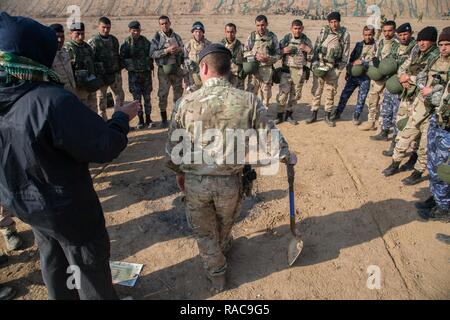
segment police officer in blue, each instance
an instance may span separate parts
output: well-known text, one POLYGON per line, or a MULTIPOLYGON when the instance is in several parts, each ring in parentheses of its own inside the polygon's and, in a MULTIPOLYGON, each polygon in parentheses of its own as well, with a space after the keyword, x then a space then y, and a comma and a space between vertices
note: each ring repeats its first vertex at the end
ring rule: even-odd
POLYGON ((334 120, 340 119, 340 116, 344 110, 349 99, 356 88, 359 87, 357 102, 353 117, 353 123, 358 126, 360 123, 359 117, 362 112, 370 87, 370 78, 365 74, 369 64, 375 56, 376 52, 376 43, 374 40, 375 30, 366 25, 363 30, 363 41, 357 42, 350 56, 349 64, 347 65, 346 84, 342 92, 337 108, 333 111, 332 118, 334 120))
MULTIPOLYGON (((430 177, 430 189, 432 196, 425 201, 417 203, 418 213, 424 220, 438 220, 446 222, 450 222, 450 87, 449 76, 450 72, 447 68, 447 81, 442 92, 442 98, 439 106, 431 110, 435 113, 431 116, 428 134, 428 160, 427 167, 430 177)), ((445 27, 439 37, 438 44, 440 49, 441 57, 448 61, 450 58, 450 27, 445 27)), ((435 100, 439 99, 440 92, 438 86, 443 84, 438 84, 429 89, 426 87, 421 90, 428 90, 427 94, 430 98, 432 104, 435 105, 435 100)))

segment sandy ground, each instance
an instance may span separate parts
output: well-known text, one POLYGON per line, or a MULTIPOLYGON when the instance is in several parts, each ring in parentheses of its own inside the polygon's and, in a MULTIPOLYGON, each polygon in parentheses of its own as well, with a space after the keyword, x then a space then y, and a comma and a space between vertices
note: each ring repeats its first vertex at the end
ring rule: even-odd
MULTIPOLYGON (((291 147, 300 157, 296 171, 296 200, 299 226, 304 238, 305 248, 296 264, 288 269, 286 253, 289 240, 287 182, 284 170, 274 177, 261 177, 255 187, 256 196, 246 200, 241 216, 233 231, 236 242, 229 259, 229 278, 227 291, 215 296, 209 292, 196 245, 185 220, 183 204, 172 173, 164 165, 164 145, 167 134, 165 130, 155 129, 130 132, 128 147, 120 157, 101 171, 99 165, 93 165, 94 183, 104 209, 112 246, 112 259, 145 264, 141 277, 134 288, 116 287, 121 297, 130 296, 139 299, 450 299, 449 246, 435 240, 436 233, 450 234, 449 224, 420 221, 413 204, 429 196, 427 180, 413 187, 404 187, 400 181, 410 173, 402 173, 385 179, 380 172, 392 161, 380 154, 391 142, 373 142, 368 138, 372 133, 359 131, 350 121, 355 101, 355 94, 336 128, 329 128, 322 120, 308 127, 304 122, 309 115, 311 81, 305 86, 303 97, 293 114, 301 123, 297 126, 283 123, 280 127, 291 147), (367 288, 368 266, 377 265, 381 271, 381 288, 373 291, 367 288)), ((15 286, 19 292, 18 299, 47 299, 47 293, 40 274, 38 251, 29 227, 19 222, 18 227, 26 241, 26 250, 11 253, 10 263, 0 269, 0 283, 15 286)), ((216 41, 222 37, 222 26, 231 19, 225 16, 184 16, 173 19, 173 27, 186 41, 193 20, 205 21, 208 39, 216 41)), ((291 16, 270 16, 271 28, 280 37, 288 32, 291 16)), ((359 37, 365 18, 346 18, 343 22, 350 30, 353 44, 359 37)), ((252 29, 252 20, 247 17, 232 17, 239 28, 239 37, 242 41, 252 29)), ((126 35, 128 18, 113 19, 113 32, 122 40, 126 35)), ((141 17, 145 35, 151 37, 156 30, 156 18, 141 17)), ((305 21, 307 34, 314 40, 323 22, 305 21)), ((416 31, 427 25, 434 25, 440 29, 448 23, 442 20, 426 20, 419 25, 412 23, 416 31)), ((159 120, 156 97, 157 81, 152 96, 154 119, 159 120)), ((87 25, 92 34, 95 21, 91 18, 87 25)), ((64 19, 48 19, 44 23, 64 22, 64 19)), ((129 101, 126 78, 124 73, 124 87, 129 101)), ((341 76, 338 96, 345 82, 341 76)), ((274 115, 275 104, 269 110, 274 115)), ((279 90, 274 87, 274 98, 279 90)))

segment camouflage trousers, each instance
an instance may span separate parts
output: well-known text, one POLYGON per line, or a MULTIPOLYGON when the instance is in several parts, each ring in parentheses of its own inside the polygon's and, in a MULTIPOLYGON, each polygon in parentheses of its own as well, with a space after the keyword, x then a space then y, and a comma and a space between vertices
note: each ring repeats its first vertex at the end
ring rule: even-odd
POLYGON ((450 132, 445 130, 438 126, 435 114, 431 118, 428 133, 428 161, 427 166, 430 177, 430 190, 438 206, 445 210, 450 210, 450 185, 440 179, 437 175, 437 168, 439 165, 448 163, 450 156, 450 132))
POLYGON ((394 131, 394 136, 398 135, 398 131, 396 123, 397 119, 397 113, 399 108, 400 102, 400 97, 398 94, 394 94, 390 93, 386 88, 384 92, 383 104, 381 109, 382 123, 382 127, 381 125, 382 130, 389 130, 392 126, 394 131))
POLYGON ((319 110, 321 102, 322 95, 325 94, 325 103, 324 108, 326 112, 332 112, 334 105, 334 99, 336 95, 339 77, 341 73, 341 69, 333 68, 323 78, 315 76, 313 78, 313 83, 311 92, 313 96, 311 104, 311 110, 315 111, 319 110))
POLYGON ((230 74, 230 79, 229 77, 230 82, 233 87, 241 90, 245 90, 245 87, 244 80, 240 78, 236 75, 232 74, 230 74))
POLYGON ((257 96, 259 95, 265 106, 268 108, 270 100, 272 96, 272 79, 273 71, 272 66, 260 66, 256 74, 248 76, 247 92, 251 92, 257 96))
POLYGON ((418 158, 414 168, 416 170, 423 173, 425 171, 427 164, 427 143, 429 122, 429 118, 427 118, 419 123, 420 124, 415 124, 412 119, 412 117, 410 117, 404 129, 398 133, 396 139, 396 143, 393 156, 393 160, 399 162, 403 160, 406 156, 407 151, 411 148, 417 152, 418 158))
POLYGON ((164 73, 162 66, 158 66, 158 78, 159 84, 158 95, 158 99, 160 112, 165 112, 167 108, 168 102, 168 97, 170 88, 172 85, 173 93, 173 105, 175 105, 176 101, 182 97, 183 93, 183 88, 182 84, 183 80, 182 70, 180 69, 177 74, 172 75, 168 75, 164 73))
POLYGON ((375 122, 377 119, 379 114, 380 108, 379 103, 382 95, 385 88, 385 82, 384 80, 380 81, 376 81, 374 79, 371 83, 369 92, 368 97, 368 121, 371 122, 375 122))
POLYGON ((79 100, 93 111, 93 112, 97 113, 97 102, 96 93, 94 92, 89 92, 83 89, 77 88, 75 93, 79 100))
POLYGON ((293 111, 293 108, 297 101, 301 99, 303 86, 306 79, 305 78, 306 75, 303 73, 303 69, 295 68, 290 68, 290 73, 282 73, 280 82, 279 87, 279 92, 277 96, 278 109, 277 113, 282 113, 285 111, 293 111))
POLYGON ((341 94, 337 109, 338 112, 341 113, 343 112, 346 106, 348 101, 353 93, 355 89, 359 87, 358 95, 357 99, 357 103, 355 107, 355 113, 361 114, 363 110, 367 96, 369 91, 371 79, 366 76, 356 77, 350 76, 346 82, 345 86, 341 94))
POLYGON ((122 85, 122 77, 119 71, 115 76, 115 80, 113 84, 106 86, 101 87, 97 92, 98 105, 99 113, 106 122, 107 116, 106 112, 107 106, 107 91, 110 87, 114 95, 115 106, 119 106, 123 105, 124 101, 124 93, 122 85))
POLYGON ((225 254, 225 250, 231 239, 231 232, 233 225, 240 213, 242 198, 242 180, 240 175, 224 176, 205 176, 190 174, 186 174, 185 184, 186 200, 186 215, 189 223, 192 228, 205 269, 210 276, 217 276, 225 274, 227 268, 227 264, 225 254))
POLYGON ((10 213, 5 209, 1 206, 0 207, 0 229, 5 228, 15 231, 16 230, 15 226, 16 224, 12 217, 12 214, 10 213))
POLYGON ((151 115, 151 103, 152 81, 152 76, 149 70, 148 72, 128 72, 128 78, 129 92, 133 95, 133 99, 140 102, 144 99, 144 110, 139 112, 141 115, 144 111, 146 115, 151 115))

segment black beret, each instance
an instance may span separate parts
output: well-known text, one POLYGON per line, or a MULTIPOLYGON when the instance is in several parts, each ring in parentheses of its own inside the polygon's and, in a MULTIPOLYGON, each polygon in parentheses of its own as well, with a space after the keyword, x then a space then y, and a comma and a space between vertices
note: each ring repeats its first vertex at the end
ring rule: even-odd
POLYGON ((54 33, 64 33, 64 29, 63 25, 59 24, 51 24, 53 25, 48 26, 56 32, 54 33))
POLYGON ((129 29, 141 29, 141 25, 139 21, 131 21, 128 25, 129 29))
POLYGON ((230 50, 228 49, 223 45, 219 43, 214 43, 209 45, 199 52, 199 60, 200 62, 203 58, 209 54, 214 53, 224 53, 228 54, 230 59, 231 59, 232 55, 230 50))
POLYGON ((70 27, 70 31, 85 31, 85 26, 83 22, 78 22, 76 23, 72 23, 70 27))
POLYGON ((339 12, 331 12, 327 17, 328 22, 329 21, 334 20, 336 20, 340 22, 341 20, 341 16, 339 12))
POLYGON ((412 32, 412 28, 410 24, 411 23, 405 23, 401 25, 397 28, 396 32, 399 33, 408 32, 412 32))
POLYGON ((438 33, 437 29, 436 28, 432 26, 427 26, 429 27, 426 27, 419 32, 417 37, 417 41, 424 40, 435 42, 437 41, 438 33))

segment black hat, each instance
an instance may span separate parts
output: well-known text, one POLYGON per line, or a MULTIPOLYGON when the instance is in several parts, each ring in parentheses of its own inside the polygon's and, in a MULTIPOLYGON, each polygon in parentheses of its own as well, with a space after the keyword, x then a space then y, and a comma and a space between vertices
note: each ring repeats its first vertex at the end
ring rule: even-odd
POLYGON ((438 42, 445 41, 450 41, 450 27, 447 27, 443 29, 439 37, 439 38, 438 42))
POLYGON ((435 42, 437 41, 438 32, 436 28, 432 26, 427 26, 429 27, 426 27, 419 32, 417 37, 417 41, 424 40, 435 42))
POLYGON ((53 25, 48 26, 56 32, 54 33, 64 33, 64 29, 63 25, 59 24, 51 24, 53 25))
POLYGON ((84 23, 80 22, 76 22, 78 23, 72 23, 70 27, 70 31, 85 31, 85 27, 84 23))
POLYGON ((141 29, 141 25, 139 21, 132 21, 128 24, 128 28, 131 29, 141 29))
POLYGON ((412 28, 410 24, 411 23, 405 23, 401 25, 397 28, 396 32, 399 33, 408 32, 412 32, 412 28))
POLYGON ((228 49, 223 45, 219 43, 214 43, 209 45, 199 52, 199 60, 200 62, 203 58, 209 54, 214 53, 224 53, 228 54, 230 59, 231 59, 232 55, 230 50, 228 49))
POLYGON ((205 32, 205 28, 203 24, 199 21, 198 21, 194 23, 192 27, 191 32, 194 32, 196 30, 203 30, 201 31, 205 32))
POLYGON ((327 17, 328 22, 329 21, 334 20, 336 20, 340 22, 341 20, 341 16, 339 12, 331 12, 327 17))

